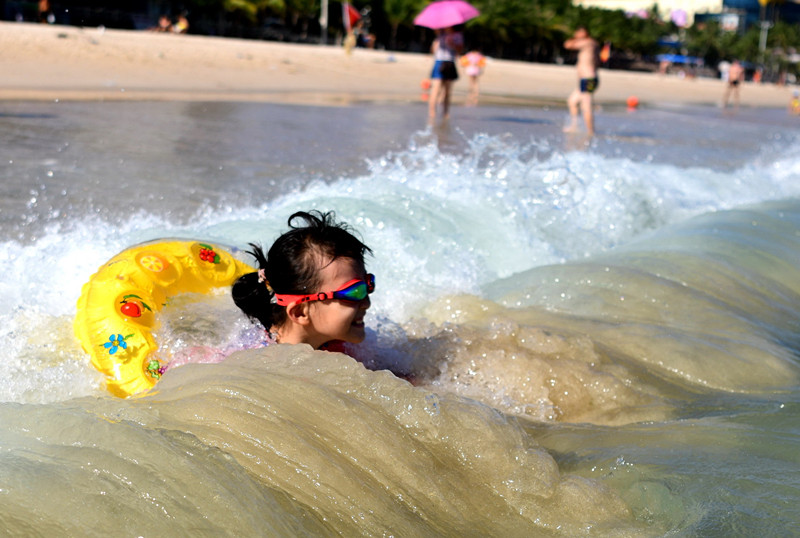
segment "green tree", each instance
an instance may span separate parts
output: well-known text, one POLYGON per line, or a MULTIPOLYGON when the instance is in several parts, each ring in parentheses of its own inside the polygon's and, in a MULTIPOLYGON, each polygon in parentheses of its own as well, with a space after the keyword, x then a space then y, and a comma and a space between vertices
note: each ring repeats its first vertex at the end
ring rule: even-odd
POLYGON ((481 11, 481 15, 469 23, 470 30, 487 50, 494 50, 497 56, 502 56, 507 48, 528 57, 538 57, 541 50, 547 48, 566 32, 567 28, 563 15, 569 6, 563 2, 554 0, 484 0, 476 1, 475 5, 481 11))
POLYGON ((390 48, 395 49, 397 45, 397 33, 400 26, 413 26, 413 18, 428 4, 428 0, 384 0, 383 5, 383 10, 391 30, 390 39, 390 48))
POLYGON ((521 0, 504 0, 496 1, 489 0, 474 3, 482 14, 472 22, 474 27, 478 29, 478 33, 486 36, 488 40, 494 41, 495 50, 497 55, 502 57, 504 47, 511 43, 516 31, 516 27, 519 21, 519 17, 521 0))
POLYGON ((569 32, 580 26, 587 28, 592 36, 600 42, 609 42, 614 50, 624 52, 626 56, 639 59, 654 55, 661 51, 659 41, 662 37, 675 31, 675 26, 671 23, 666 23, 660 20, 657 13, 657 6, 654 5, 646 17, 630 16, 621 10, 609 10, 593 7, 587 8, 577 5, 563 16, 569 28, 569 32))
POLYGON ((241 17, 250 21, 256 21, 261 12, 268 10, 278 13, 282 13, 285 8, 285 4, 284 0, 195 0, 185 3, 190 9, 194 6, 198 7, 202 11, 216 11, 222 14, 228 14, 234 17, 241 17))
POLYGON ((285 8, 285 4, 284 0, 223 0, 223 10, 229 13, 240 13, 246 18, 251 21, 256 21, 260 13, 265 10, 269 10, 282 13, 285 8))
POLYGON ((529 42, 529 57, 535 59, 541 59, 543 50, 551 50, 550 59, 555 48, 555 43, 560 41, 571 31, 566 19, 567 13, 562 2, 540 0, 535 2, 531 2, 521 14, 521 20, 527 28, 527 34, 520 35, 529 42))
POLYGON ((685 46, 689 54, 695 56, 702 57, 708 65, 716 65, 722 58, 722 53, 720 49, 720 37, 722 33, 719 22, 713 20, 706 23, 696 24, 686 30, 685 46))
MULTIPOLYGON (((622 51, 629 57, 647 59, 664 50, 658 43, 663 36, 678 34, 678 29, 673 23, 659 20, 657 5, 653 5, 646 17, 629 16, 622 11, 583 7, 564 0, 470 0, 482 14, 467 23, 465 35, 470 46, 480 48, 487 54, 502 58, 554 61, 562 53, 564 41, 577 26, 585 26, 595 38, 602 42, 610 42, 614 51, 622 51)), ((261 35, 253 29, 267 16, 278 14, 296 31, 306 32, 320 14, 320 0, 184 0, 181 4, 197 16, 201 13, 208 19, 219 18, 218 34, 229 35, 226 30, 239 28, 240 34, 261 35)), ((752 62, 761 62, 759 47, 760 28, 756 25, 741 34, 723 31, 717 21, 698 23, 681 32, 683 52, 703 58, 708 65, 715 66, 719 61, 736 58, 752 62)), ((376 32, 379 41, 396 50, 399 40, 410 39, 412 48, 423 50, 432 33, 414 27, 413 18, 432 0, 384 0, 371 3, 371 31, 376 32)), ((789 50, 800 48, 800 26, 779 21, 781 1, 764 0, 766 18, 775 24, 770 29, 764 59, 775 70, 784 71, 792 67, 788 62, 789 50)), ((356 0, 364 6, 370 0, 356 0)))
POLYGON ((307 34, 309 22, 318 18, 321 8, 320 0, 284 0, 286 3, 286 12, 290 23, 293 28, 298 28, 303 35, 307 34))

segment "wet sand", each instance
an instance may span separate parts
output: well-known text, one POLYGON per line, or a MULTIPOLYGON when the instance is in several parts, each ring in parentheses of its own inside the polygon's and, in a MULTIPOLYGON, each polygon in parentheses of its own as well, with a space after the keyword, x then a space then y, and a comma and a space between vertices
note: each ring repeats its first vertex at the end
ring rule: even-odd
MULTIPOLYGON (((0 78, 0 100, 136 100, 247 101, 340 106, 360 102, 413 102, 422 99, 421 81, 427 77, 432 63, 430 55, 358 49, 348 56, 342 47, 283 43, 214 37, 5 22, 0 24, 0 58, 3 74, 0 78)), ((481 103, 500 105, 560 105, 576 85, 574 67, 490 59, 481 82, 481 103)), ((725 86, 723 80, 687 79, 656 74, 601 70, 597 102, 601 104, 625 103, 629 96, 636 96, 641 104, 677 105, 684 104, 720 105, 725 86)), ((792 92, 789 88, 766 84, 744 83, 741 92, 742 107, 787 107, 792 92)), ((463 102, 468 85, 463 75, 454 88, 454 103, 463 102)))

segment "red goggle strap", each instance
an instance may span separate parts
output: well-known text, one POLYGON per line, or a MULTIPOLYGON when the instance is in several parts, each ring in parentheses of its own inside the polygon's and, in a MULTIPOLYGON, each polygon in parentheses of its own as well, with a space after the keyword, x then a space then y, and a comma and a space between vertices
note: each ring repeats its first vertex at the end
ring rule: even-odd
POLYGON ((292 303, 301 303, 319 300, 333 299, 333 292, 321 292, 316 294, 302 295, 275 294, 276 303, 281 306, 286 306, 292 303))

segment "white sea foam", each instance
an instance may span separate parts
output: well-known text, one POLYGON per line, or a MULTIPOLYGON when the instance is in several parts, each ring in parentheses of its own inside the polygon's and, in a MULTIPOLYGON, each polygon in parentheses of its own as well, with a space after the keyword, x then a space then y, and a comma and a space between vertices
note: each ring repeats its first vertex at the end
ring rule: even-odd
MULTIPOLYGON (((54 222, 33 243, 5 242, 0 250, 6 277, 0 285, 0 310, 7 328, 3 337, 7 369, 30 368, 30 346, 23 344, 71 317, 81 287, 105 260, 132 244, 159 237, 195 237, 241 247, 254 240, 268 245, 284 229, 287 216, 296 210, 315 208, 334 211, 357 230, 376 253, 368 265, 378 276, 378 291, 374 296, 371 318, 399 324, 419 313, 421 307, 446 294, 478 293, 482 285, 533 267, 572 260, 605 251, 640 235, 697 214, 765 200, 791 197, 800 194, 797 172, 799 159, 788 152, 773 161, 745 165, 733 173, 604 156, 591 152, 561 152, 541 143, 521 143, 507 137, 478 135, 469 140, 464 153, 442 153, 435 140, 418 134, 407 148, 368 160, 368 171, 361 175, 316 182, 266 202, 243 207, 224 206, 199 212, 190 224, 170 221, 170 217, 136 212, 110 226, 104 219, 90 215, 74 215, 67 227, 54 222)), ((80 351, 67 352, 68 360, 80 361, 80 351)), ((13 400, 14 386, 3 391, 13 400)))

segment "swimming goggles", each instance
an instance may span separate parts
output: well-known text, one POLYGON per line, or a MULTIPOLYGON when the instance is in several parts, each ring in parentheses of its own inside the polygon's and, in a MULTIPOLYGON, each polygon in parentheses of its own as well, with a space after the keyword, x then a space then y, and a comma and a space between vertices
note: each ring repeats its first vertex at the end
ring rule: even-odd
POLYGON ((301 295, 281 294, 276 293, 274 297, 278 305, 286 306, 292 303, 301 303, 334 299, 354 302, 358 302, 363 300, 375 290, 375 278, 373 274, 367 274, 365 280, 358 279, 354 279, 345 283, 341 288, 335 291, 314 293, 316 294, 301 295))

